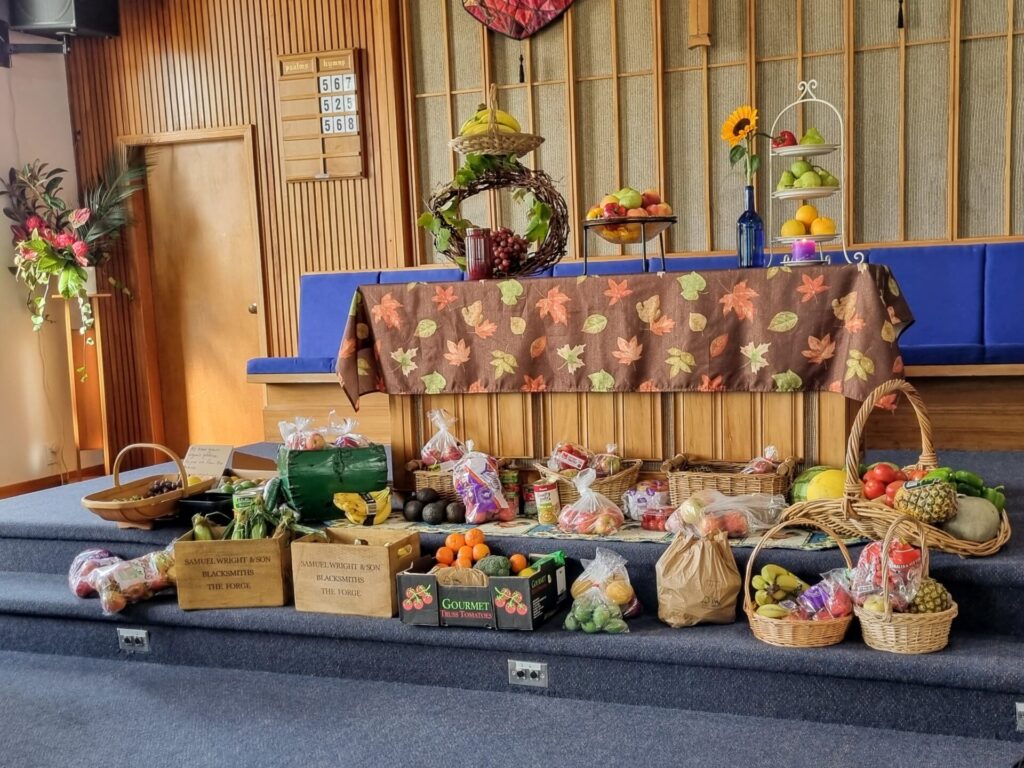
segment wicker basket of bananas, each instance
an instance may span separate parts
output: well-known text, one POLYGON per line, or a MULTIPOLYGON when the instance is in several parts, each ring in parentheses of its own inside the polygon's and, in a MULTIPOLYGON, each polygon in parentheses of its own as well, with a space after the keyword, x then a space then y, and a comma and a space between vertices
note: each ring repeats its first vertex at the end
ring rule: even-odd
POLYGON ((461 154, 495 155, 523 157, 541 145, 544 140, 541 136, 522 132, 520 124, 513 116, 498 108, 496 86, 491 84, 487 105, 481 105, 476 113, 461 126, 459 135, 449 142, 450 148, 461 154))
POLYGON ((881 499, 867 499, 858 472, 865 426, 878 401, 887 395, 902 393, 912 406, 919 424, 922 448, 917 464, 904 470, 935 470, 938 462, 933 446, 931 422, 923 402, 915 389, 905 380, 893 379, 882 384, 866 397, 853 423, 847 444, 844 488, 842 497, 819 499, 794 503, 784 512, 783 519, 802 518, 826 524, 843 536, 883 540, 894 522, 905 514, 923 522, 923 542, 926 547, 962 556, 988 556, 996 553, 1008 542, 1011 533, 1010 522, 1005 510, 999 511, 999 525, 995 535, 983 542, 958 537, 944 527, 956 517, 959 504, 956 487, 946 482, 937 482, 927 478, 906 483, 894 496, 894 509, 883 503, 881 499))

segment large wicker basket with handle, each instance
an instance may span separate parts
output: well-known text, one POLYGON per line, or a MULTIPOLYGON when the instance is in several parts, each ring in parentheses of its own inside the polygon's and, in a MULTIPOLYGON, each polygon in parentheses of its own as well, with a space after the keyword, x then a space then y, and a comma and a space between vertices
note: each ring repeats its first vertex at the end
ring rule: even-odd
MULTIPOLYGON (((865 425, 877 402, 883 396, 894 393, 903 393, 914 409, 919 424, 922 449, 915 468, 928 470, 936 468, 938 461, 933 447, 931 422, 923 402, 915 389, 907 381, 894 379, 883 383, 867 396, 854 421, 848 441, 846 455, 844 494, 842 498, 798 502, 790 506, 784 513, 783 520, 792 522, 794 518, 808 519, 828 525, 841 535, 848 537, 865 537, 881 541, 886 536, 892 524, 903 515, 879 501, 864 497, 858 471, 865 425)), ((1008 517, 1004 510, 997 536, 987 541, 978 543, 957 538, 936 526, 923 524, 923 543, 927 547, 963 556, 987 556, 998 552, 1009 539, 1011 531, 1008 517)))
POLYGON ((116 522, 119 527, 148 529, 152 528, 156 519, 171 515, 176 510, 178 500, 209 490, 219 478, 206 478, 190 486, 187 472, 181 459, 167 447, 152 442, 128 445, 118 453, 113 466, 113 487, 85 496, 82 500, 83 506, 105 520, 116 522), (141 449, 149 449, 164 453, 175 463, 179 474, 163 474, 149 476, 123 484, 120 481, 120 466, 127 452, 141 449), (145 497, 153 481, 178 479, 181 485, 178 489, 150 497, 145 497))
POLYGON ((668 479, 671 505, 677 506, 700 490, 713 489, 730 496, 760 493, 772 495, 784 495, 790 487, 798 460, 793 457, 787 458, 777 466, 776 471, 770 474, 745 474, 740 471, 746 466, 746 462, 736 462, 700 459, 687 454, 679 454, 661 465, 668 479))
POLYGON ((881 557, 881 580, 883 587, 882 599, 885 606, 885 613, 867 610, 860 606, 855 607, 855 613, 860 622, 865 643, 874 649, 902 654, 917 654, 930 653, 943 649, 947 645, 952 622, 959 611, 955 600, 947 610, 937 613, 904 613, 894 612, 890 601, 889 566, 889 551, 894 540, 901 535, 909 539, 914 533, 920 538, 922 562, 922 577, 927 577, 929 572, 928 548, 925 544, 926 524, 907 516, 899 516, 890 526, 883 541, 881 557))
POLYGON ((778 524, 763 535, 748 559, 743 586, 744 596, 744 610, 754 635, 763 642, 780 647, 801 648, 823 647, 833 645, 842 641, 852 620, 852 615, 826 620, 802 620, 798 621, 765 617, 758 614, 752 596, 752 581, 754 564, 765 543, 786 527, 805 527, 818 528, 833 538, 839 547, 847 567, 852 567, 851 558, 843 540, 826 526, 811 520, 796 518, 785 523, 778 524))

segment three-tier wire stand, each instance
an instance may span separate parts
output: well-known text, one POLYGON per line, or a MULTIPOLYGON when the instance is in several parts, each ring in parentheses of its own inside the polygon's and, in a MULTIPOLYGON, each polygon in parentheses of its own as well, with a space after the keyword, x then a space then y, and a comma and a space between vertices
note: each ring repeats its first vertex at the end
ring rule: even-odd
POLYGON ((771 234, 766 266, 771 266, 773 261, 778 259, 782 264, 831 264, 831 255, 823 251, 823 245, 839 240, 846 263, 863 263, 866 256, 861 252, 850 252, 848 245, 845 198, 846 190, 845 182, 846 154, 842 115, 832 103, 817 97, 814 92, 818 85, 816 80, 812 79, 798 83, 798 99, 780 111, 772 124, 771 135, 776 136, 780 120, 788 113, 805 105, 830 109, 838 119, 840 141, 836 144, 803 144, 771 148, 769 158, 769 179, 778 180, 777 174, 796 160, 829 155, 839 152, 839 186, 822 186, 806 188, 790 188, 772 191, 769 203, 768 230, 771 234), (776 206, 785 206, 790 202, 833 197, 839 196, 839 208, 836 234, 778 236, 777 221, 787 220, 790 216, 777 216, 776 206), (818 258, 814 261, 794 261, 791 257, 792 244, 797 241, 809 241, 814 243, 818 258))

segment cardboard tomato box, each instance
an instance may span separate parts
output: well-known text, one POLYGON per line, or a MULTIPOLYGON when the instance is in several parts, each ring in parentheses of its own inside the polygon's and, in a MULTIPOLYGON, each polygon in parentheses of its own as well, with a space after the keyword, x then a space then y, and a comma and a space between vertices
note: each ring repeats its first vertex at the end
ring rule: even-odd
POLYGON ((567 598, 565 554, 560 550, 549 555, 529 555, 531 576, 490 577, 488 586, 440 586, 435 576, 429 572, 437 562, 431 557, 420 558, 409 569, 397 575, 397 595, 399 603, 399 615, 403 623, 434 626, 459 626, 493 628, 505 630, 533 630, 556 613, 567 598))
POLYGON ((363 527, 359 528, 326 528, 328 541, 310 534, 292 543, 292 560, 295 606, 300 611, 392 618, 397 614, 397 600, 394 585, 396 575, 410 566, 420 555, 420 539, 418 533, 363 527))
MULTIPOLYGON (((190 530, 175 542, 175 570, 179 608, 186 610, 220 608, 259 607, 273 607, 286 605, 291 599, 290 535, 286 534, 270 538, 254 540, 231 540, 195 541, 190 530)), ((212 527, 215 538, 223 535, 223 527, 212 527)))

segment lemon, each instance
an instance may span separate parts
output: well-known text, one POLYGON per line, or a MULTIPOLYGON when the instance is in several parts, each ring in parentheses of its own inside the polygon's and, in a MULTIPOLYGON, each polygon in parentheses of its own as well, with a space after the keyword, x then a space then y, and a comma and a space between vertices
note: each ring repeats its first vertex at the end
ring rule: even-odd
POLYGON ((798 221, 805 225, 805 227, 810 227, 813 221, 818 218, 818 213, 816 208, 813 205, 805 204, 800 206, 796 212, 794 218, 798 221))
POLYGON ((832 235, 836 234, 836 224, 830 217, 818 217, 813 220, 810 225, 810 233, 814 235, 832 235))
POLYGON ((786 237, 797 237, 807 234, 805 226, 802 222, 795 219, 789 219, 781 226, 781 236, 786 237))
POLYGON ((192 485, 204 482, 203 478, 193 475, 192 475, 187 478, 188 485, 192 485))

